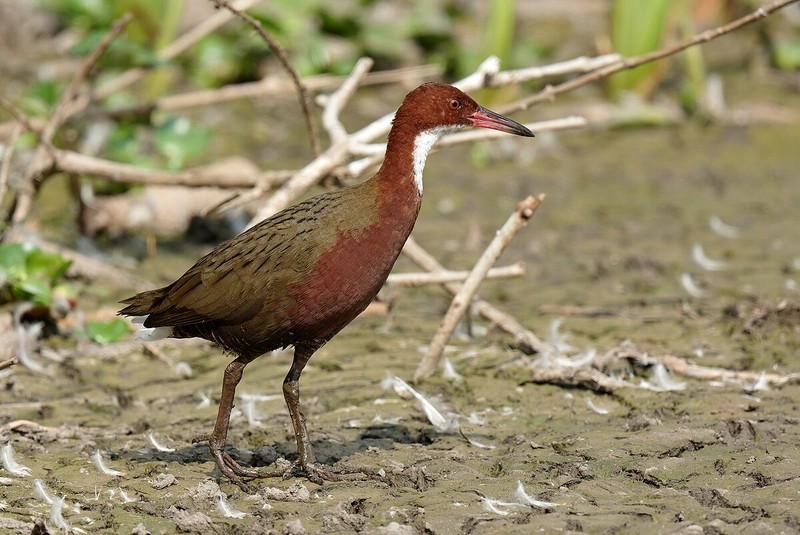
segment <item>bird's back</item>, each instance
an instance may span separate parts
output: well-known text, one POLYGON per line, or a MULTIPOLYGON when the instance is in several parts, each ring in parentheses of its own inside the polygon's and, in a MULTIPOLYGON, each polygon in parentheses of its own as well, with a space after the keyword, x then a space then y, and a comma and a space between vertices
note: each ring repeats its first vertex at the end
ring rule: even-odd
POLYGON ((365 260, 365 250, 381 244, 364 235, 364 229, 373 227, 378 218, 373 186, 368 182, 357 186, 328 192, 288 208, 219 246, 199 260, 184 275, 166 287, 141 293, 122 301, 127 305, 119 314, 131 316, 146 316, 144 327, 169 327, 173 337, 199 337, 215 341, 225 349, 241 354, 259 354, 306 339, 327 340, 363 310, 378 291, 388 272, 353 273, 365 260), (348 250, 342 250, 341 243, 349 241, 361 244, 350 243, 348 250), (359 277, 376 278, 367 285, 359 277))

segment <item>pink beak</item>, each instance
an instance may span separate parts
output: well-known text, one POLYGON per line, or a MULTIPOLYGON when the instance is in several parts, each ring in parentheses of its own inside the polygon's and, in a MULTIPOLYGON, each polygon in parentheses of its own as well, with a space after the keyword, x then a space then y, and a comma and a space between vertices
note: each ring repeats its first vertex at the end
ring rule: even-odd
POLYGON ((473 126, 478 127, 497 130, 516 135, 528 137, 533 137, 534 135, 528 128, 502 115, 487 109, 483 107, 479 107, 478 111, 469 116, 469 120, 472 122, 473 126))

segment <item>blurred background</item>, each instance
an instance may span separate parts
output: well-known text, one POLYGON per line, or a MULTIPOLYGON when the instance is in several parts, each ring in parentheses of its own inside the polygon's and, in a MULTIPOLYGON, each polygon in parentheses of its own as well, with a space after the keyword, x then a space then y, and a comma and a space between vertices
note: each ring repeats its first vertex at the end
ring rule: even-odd
MULTIPOLYGON (((600 355, 631 342, 645 354, 676 356, 695 365, 787 375, 800 370, 800 5, 795 3, 752 25, 675 56, 603 79, 512 115, 521 123, 582 115, 587 127, 440 148, 426 162, 425 200, 413 236, 449 269, 469 269, 522 197, 545 192, 546 200, 498 263, 526 262, 526 277, 482 283, 479 294, 569 354, 600 355)), ((340 501, 364 494, 373 528, 395 518, 380 507, 411 507, 438 532, 450 533, 456 522, 475 533, 510 532, 533 520, 544 530, 600 532, 665 532, 695 521, 711 532, 785 532, 797 519, 797 386, 769 391, 735 382, 689 380, 669 393, 630 388, 598 399, 608 412, 587 409, 585 390, 530 383, 536 358, 495 325, 476 316, 460 328, 447 350, 462 382, 437 377, 425 386, 466 412, 479 409, 490 422, 479 431, 498 449, 473 449, 454 435, 437 434, 403 402, 380 407, 398 426, 371 424, 385 371, 410 378, 451 299, 442 288, 388 288, 382 292, 383 310, 359 319, 315 355, 303 380, 309 411, 327 463, 347 455, 370 464, 400 459, 416 471, 423 446, 428 465, 402 482, 426 493, 347 487, 325 488, 340 501), (496 497, 516 478, 564 506, 543 514, 524 512, 491 524, 472 490, 478 477, 496 497), (393 453, 355 457, 375 444, 393 453)), ((53 490, 83 508, 65 513, 71 522, 107 522, 120 534, 144 519, 153 531, 173 532, 173 494, 150 486, 150 477, 163 469, 177 474, 176 496, 210 477, 208 450, 187 445, 210 422, 225 360, 209 345, 135 345, 130 323, 115 316, 120 298, 171 282, 220 241, 239 232, 263 200, 209 216, 210 209, 251 188, 144 186, 99 170, 49 174, 35 185, 32 203, 20 226, 10 224, 36 152, 37 137, 19 127, 5 105, 0 114, 0 364, 15 355, 26 361, 0 370, 0 431, 13 438, 20 456, 53 490), (86 469, 88 457, 104 447, 130 475, 121 483, 141 500, 133 505, 113 497, 121 482, 86 469), (155 453, 144 432, 166 433, 177 454, 155 453)), ((123 12, 134 17, 83 81, 97 98, 55 130, 52 142, 60 150, 137 170, 178 172, 203 168, 273 186, 313 158, 296 94, 276 57, 250 27, 234 17, 176 55, 169 51, 221 13, 207 0, 0 0, 0 96, 20 109, 37 129, 47 125, 71 79, 123 12), (130 73, 143 75, 136 83, 121 84, 130 73)), ((293 66, 318 96, 334 92, 362 55, 376 63, 340 116, 350 133, 397 108, 406 92, 426 80, 454 81, 473 72, 489 55, 500 57, 503 69, 522 69, 612 53, 635 57, 749 14, 760 4, 754 0, 428 0, 423 2, 363 0, 239 0, 285 49, 293 66)), ((232 443, 294 454, 282 401, 258 395, 270 417, 234 414, 232 443)), ((322 529, 318 503, 275 503, 275 516, 239 499, 253 533, 298 515, 322 529)), ((579 76, 572 72, 473 94, 480 103, 498 111, 545 88, 579 76)), ((280 352, 248 367, 241 392, 279 392, 289 355, 280 352)), ((2 484, 0 512, 28 522, 32 485, 22 477, 2 484)), ((617 362, 609 373, 637 383, 651 370, 617 362)), ((367 177, 334 173, 306 195, 367 177)), ((402 256, 395 272, 418 269, 402 256)))
MULTIPOLYGON (((710 208, 730 192, 728 171, 752 162, 752 176, 732 198, 741 201, 764 179, 763 147, 746 154, 749 136, 762 136, 773 151, 793 143, 799 118, 800 10, 796 4, 757 24, 673 57, 612 76, 518 115, 520 119, 544 119, 580 114, 589 120, 588 130, 540 135, 533 147, 521 150, 517 139, 450 150, 449 157, 433 157, 431 175, 459 177, 452 181, 432 179, 418 232, 436 232, 436 245, 453 264, 467 265, 498 219, 484 216, 464 227, 458 218, 469 213, 504 213, 522 194, 543 191, 551 197, 539 216, 543 225, 522 259, 544 255, 559 244, 558 230, 580 227, 584 237, 597 230, 592 218, 645 250, 656 236, 642 231, 643 219, 664 212, 656 227, 664 233, 689 224, 673 212, 689 210, 696 200, 705 219, 727 210, 710 208), (684 181, 687 191, 709 190, 707 198, 692 194, 670 210, 665 190, 684 181), (496 160, 507 162, 509 171, 490 183, 478 179, 481 168, 496 160), (467 185, 486 195, 462 196, 467 185), (647 196, 631 204, 631 188, 647 196)), ((235 99, 215 105, 158 106, 162 99, 264 80, 287 80, 287 75, 259 36, 240 21, 229 21, 171 60, 160 54, 182 35, 199 27, 217 12, 211 2, 199 0, 123 0, 115 3, 92 0, 0 1, 0 91, 35 121, 50 116, 69 80, 117 18, 128 11, 134 18, 102 57, 88 80, 97 88, 135 66, 151 70, 140 82, 109 94, 55 133, 56 146, 143 168, 177 170, 216 162, 244 173, 300 167, 311 156, 293 89, 288 84, 264 97, 235 99)), ((411 87, 430 79, 453 81, 472 72, 490 54, 500 58, 504 69, 523 68, 614 52, 630 57, 665 46, 748 13, 759 3, 748 0, 689 0, 461 1, 408 2, 296 0, 252 3, 248 11, 282 44, 299 75, 319 79, 331 91, 362 55, 375 59, 374 70, 390 75, 367 83, 342 118, 352 130, 391 110, 411 87)), ((143 265, 151 279, 167 280, 207 246, 240 232, 252 209, 208 219, 205 212, 232 194, 215 188, 171 188, 152 190, 91 175, 54 176, 42 185, 29 223, 44 237, 123 266, 143 265)), ((678 268, 653 268, 651 260, 625 260, 617 238, 565 250, 565 261, 534 265, 542 291, 605 274, 608 263, 631 262, 671 283, 664 288, 652 281, 638 283, 644 291, 673 291, 678 268)), ((42 280, 25 276, 7 290, 6 300, 31 297, 49 308, 53 293, 73 297, 88 290, 60 283, 67 266, 54 257, 42 280)), ((496 108, 565 78, 556 77, 478 93, 478 100, 496 108)), ((30 160, 36 137, 23 131, 13 142, 17 151, 1 206, 9 219, 16 177, 30 160)), ((753 211, 740 205, 727 208, 730 221, 748 225, 753 211)), ((7 144, 14 126, 6 114, 0 133, 7 144)), ((663 255, 663 248, 654 245, 644 256, 663 255)), ((780 292, 784 281, 777 279, 769 294, 780 292)), ((5 246, 16 261, 25 256, 5 246)), ((114 332, 125 333, 118 320, 114 332)), ((780 261, 791 267, 793 256, 780 261)))

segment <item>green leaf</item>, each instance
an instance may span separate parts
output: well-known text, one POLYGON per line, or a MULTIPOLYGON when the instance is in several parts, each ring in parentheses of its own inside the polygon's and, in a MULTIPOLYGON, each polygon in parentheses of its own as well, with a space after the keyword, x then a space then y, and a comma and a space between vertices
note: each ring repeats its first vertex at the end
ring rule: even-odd
POLYGON ((784 39, 776 41, 773 48, 773 58, 776 66, 781 70, 788 71, 800 70, 800 39, 784 39))
MULTIPOLYGON (((611 36, 614 52, 627 56, 634 56, 650 52, 658 48, 663 39, 669 10, 672 5, 682 7, 682 4, 673 3, 669 0, 649 0, 645 2, 638 0, 614 0, 612 14, 611 36)), ((618 98, 623 91, 635 91, 645 95, 653 86, 659 69, 663 69, 654 62, 614 74, 608 79, 612 97, 618 98)))
POLYGON ((26 270, 28 277, 40 279, 54 285, 55 281, 63 276, 71 265, 71 261, 65 259, 56 253, 51 253, 45 252, 39 249, 35 249, 28 254, 26 261, 26 270))
POLYGON ((15 147, 18 150, 25 150, 36 147, 38 143, 38 137, 36 133, 32 132, 23 132, 18 138, 15 147))
POLYGON ((194 126, 186 117, 171 117, 154 130, 154 143, 159 152, 167 158, 168 168, 177 169, 183 167, 186 161, 192 157, 203 153, 210 143, 212 135, 210 129, 194 126))
POLYGON ((194 66, 192 76, 201 87, 215 87, 236 79, 240 71, 240 60, 239 53, 234 47, 230 40, 213 34, 201 40, 195 47, 193 60, 194 66))
POLYGON ((22 300, 29 300, 45 306, 49 305, 51 298, 51 291, 50 286, 46 281, 38 279, 26 279, 13 287, 12 291, 17 299, 22 300))
POLYGON ((28 254, 22 244, 16 243, 0 244, 0 270, 9 276, 13 276, 17 273, 23 273, 25 269, 26 258, 28 254))
POLYGON ((85 28, 108 27, 114 19, 114 12, 115 2, 110 2, 102 0, 43 0, 44 5, 62 18, 65 26, 81 28, 85 28))
MULTIPOLYGON (((139 66, 150 67, 160 67, 168 63, 160 59, 154 51, 121 36, 115 39, 108 48, 107 52, 100 58, 99 64, 117 69, 139 66)), ((81 56, 87 56, 93 51, 109 31, 102 29, 90 32, 70 49, 71 54, 81 56)))
POLYGON ((28 300, 42 305, 49 306, 52 295, 52 287, 65 273, 72 263, 56 253, 45 252, 28 244, 0 244, 0 281, 9 287, 4 297, 12 296, 15 300, 28 300))
POLYGON ((127 322, 119 317, 106 322, 87 322, 86 331, 89 338, 93 341, 103 344, 109 344, 117 341, 125 337, 129 331, 127 322))
POLYGON ((58 100, 61 87, 61 83, 56 81, 43 81, 35 83, 26 89, 20 103, 22 108, 28 115, 35 116, 46 116, 50 114, 54 108, 58 100))

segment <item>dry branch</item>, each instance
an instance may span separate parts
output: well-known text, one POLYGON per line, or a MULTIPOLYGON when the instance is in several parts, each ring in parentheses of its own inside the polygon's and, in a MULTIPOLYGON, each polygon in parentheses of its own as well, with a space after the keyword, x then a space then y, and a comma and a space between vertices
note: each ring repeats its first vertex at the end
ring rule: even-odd
POLYGON ((600 394, 609 394, 621 388, 634 386, 622 380, 608 375, 597 369, 589 367, 574 368, 568 367, 530 367, 530 371, 532 375, 525 378, 525 382, 530 382, 538 384, 546 384, 585 388, 600 394))
MULTIPOLYGON (((531 331, 522 326, 513 316, 501 311, 475 295, 472 304, 473 309, 483 317, 514 337, 516 343, 522 350, 530 353, 547 351, 551 349, 549 345, 542 341, 531 331)), ((420 267, 434 273, 448 272, 432 255, 426 251, 411 237, 407 241, 403 249, 404 254, 420 267)), ((452 294, 456 294, 462 286, 457 281, 443 284, 444 288, 452 294)))
POLYGON ((125 15, 113 23, 111 28, 96 46, 83 63, 81 69, 76 72, 66 89, 61 94, 59 100, 53 113, 39 136, 39 143, 17 189, 11 220, 12 225, 19 225, 24 223, 30 213, 35 197, 42 182, 47 177, 47 170, 52 168, 54 160, 52 140, 56 132, 68 117, 70 107, 83 109, 88 103, 88 98, 82 99, 76 103, 72 102, 73 97, 77 92, 81 84, 103 54, 133 17, 129 13, 125 15))
MULTIPOLYGON (((462 282, 466 280, 469 275, 469 271, 445 271, 436 273, 406 273, 390 274, 386 282, 391 285, 411 287, 417 287, 454 282, 462 282)), ((486 274, 486 279, 503 279, 524 276, 526 272, 526 266, 524 262, 517 262, 517 263, 507 266, 490 269, 486 274)))
POLYGON ((291 78, 297 90, 300 103, 303 113, 314 157, 318 156, 320 152, 320 145, 316 127, 311 114, 312 102, 308 90, 303 83, 282 46, 263 27, 261 23, 242 10, 237 9, 226 0, 210 0, 218 7, 223 7, 236 15, 250 25, 267 44, 291 78))
POLYGON ((668 354, 652 355, 639 349, 631 344, 624 344, 606 353, 602 358, 596 361, 596 365, 601 366, 614 359, 625 359, 633 361, 643 366, 653 366, 657 364, 663 364, 670 372, 692 378, 705 381, 717 381, 738 383, 744 385, 749 383, 753 384, 762 380, 778 387, 791 382, 800 382, 800 373, 785 375, 764 372, 744 371, 698 365, 678 356, 668 354))
POLYGON ((556 76, 561 76, 578 72, 590 72, 617 62, 622 58, 619 54, 609 54, 601 56, 591 57, 581 56, 570 60, 543 66, 537 66, 499 72, 490 78, 488 84, 492 87, 514 84, 556 76))
POLYGON ((4 199, 8 188, 8 184, 16 143, 22 132, 22 127, 19 123, 16 124, 10 140, 6 146, 4 151, 2 164, 0 166, 0 201, 4 199))
POLYGON ((331 139, 332 143, 338 143, 344 141, 347 137, 347 133, 345 128, 339 119, 339 115, 359 85, 361 81, 374 64, 373 60, 369 58, 360 58, 349 75, 334 93, 329 96, 326 100, 322 118, 323 125, 328 132, 331 139))
MULTIPOLYGON (((253 82, 230 84, 217 89, 194 91, 180 94, 163 96, 152 103, 139 105, 133 108, 102 112, 108 114, 134 114, 149 113, 153 111, 174 111, 196 107, 214 105, 246 98, 259 98, 287 93, 295 88, 289 80, 272 77, 253 82)), ((408 80, 418 81, 438 77, 442 72, 442 67, 435 65, 425 65, 417 67, 412 67, 367 73, 359 85, 364 86, 408 80)), ((345 76, 319 75, 302 79, 303 84, 311 91, 319 91, 335 89, 343 83, 345 76)))
MULTIPOLYGON (((171 60, 190 48, 207 35, 215 31, 233 18, 231 12, 219 11, 198 24, 179 37, 172 43, 156 53, 157 59, 162 62, 171 60)), ((93 94, 93 101, 101 100, 143 79, 154 67, 137 67, 128 70, 99 86, 93 94)), ((233 7, 239 10, 248 9, 262 0, 240 0, 232 3, 233 7)))
POLYGON ((724 25, 702 32, 677 44, 671 45, 649 53, 627 58, 622 58, 601 68, 555 86, 548 86, 538 93, 520 100, 501 109, 500 113, 509 113, 526 109, 535 104, 545 101, 553 100, 557 95, 568 92, 621 71, 630 69, 674 55, 688 48, 705 43, 752 23, 756 22, 785 7, 800 0, 781 0, 759 8, 749 14, 724 25))
POLYGON ((414 382, 416 383, 432 375, 436 368, 443 353, 445 345, 452 334, 457 324, 467 310, 480 284, 493 264, 510 243, 513 238, 533 215, 544 199, 544 194, 535 197, 530 196, 519 203, 514 211, 478 260, 463 284, 454 296, 450 306, 443 320, 430 345, 427 353, 416 369, 414 376, 414 382))
POLYGON ((73 103, 72 99, 77 95, 80 87, 105 51, 133 18, 130 13, 126 13, 114 22, 108 32, 103 37, 84 61, 81 68, 76 72, 68 85, 61 94, 55 109, 42 132, 41 137, 45 143, 50 143, 55 133, 64 123, 68 117, 69 107, 83 109, 88 105, 88 98, 83 99, 83 102, 73 103))
POLYGON ((100 176, 119 183, 157 185, 180 185, 190 187, 246 188, 259 187, 268 190, 283 182, 295 173, 287 170, 268 171, 257 173, 229 169, 223 170, 213 165, 179 171, 145 169, 132 165, 115 162, 82 154, 72 151, 56 149, 55 168, 63 172, 84 175, 100 176))
POLYGON ((620 360, 628 360, 642 367, 652 368, 661 365, 669 372, 703 381, 718 381, 736 384, 748 391, 764 388, 768 385, 779 387, 791 383, 800 383, 800 372, 784 375, 774 373, 743 371, 697 365, 686 359, 669 354, 653 355, 643 351, 630 342, 626 342, 578 366, 561 364, 553 361, 548 362, 548 356, 540 357, 534 361, 526 360, 526 366, 533 375, 525 380, 536 383, 559 384, 579 387, 602 393, 610 393, 621 388, 642 388, 646 386, 628 380, 623 380, 606 373, 612 364, 620 360))

